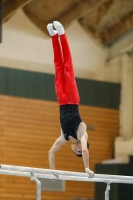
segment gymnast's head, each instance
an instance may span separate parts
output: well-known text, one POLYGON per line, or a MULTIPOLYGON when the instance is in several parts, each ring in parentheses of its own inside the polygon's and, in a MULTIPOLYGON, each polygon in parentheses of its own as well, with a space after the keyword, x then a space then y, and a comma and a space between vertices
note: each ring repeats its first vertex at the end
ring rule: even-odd
MULTIPOLYGON (((72 149, 78 157, 82 157, 82 149, 80 141, 79 143, 72 143, 71 147, 72 149)), ((89 144, 87 141, 87 149, 89 149, 89 144)))

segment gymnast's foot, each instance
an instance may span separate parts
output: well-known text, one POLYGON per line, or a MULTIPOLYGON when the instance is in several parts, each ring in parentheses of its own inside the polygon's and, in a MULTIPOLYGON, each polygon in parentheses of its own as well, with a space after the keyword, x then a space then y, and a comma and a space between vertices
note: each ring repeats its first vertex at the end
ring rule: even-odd
POLYGON ((63 25, 59 22, 57 21, 53 21, 54 26, 57 31, 59 35, 63 35, 65 32, 63 25))
POLYGON ((47 25, 47 29, 51 37, 52 36, 53 36, 57 34, 58 32, 57 31, 53 29, 53 25, 54 24, 50 23, 47 25))

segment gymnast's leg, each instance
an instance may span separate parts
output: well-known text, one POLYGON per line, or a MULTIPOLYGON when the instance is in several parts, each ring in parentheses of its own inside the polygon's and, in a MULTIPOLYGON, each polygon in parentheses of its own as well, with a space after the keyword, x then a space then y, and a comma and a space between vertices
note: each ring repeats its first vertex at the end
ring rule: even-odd
POLYGON ((55 73, 55 86, 56 94, 59 104, 64 104, 66 103, 66 99, 64 83, 64 72, 63 59, 61 50, 60 45, 58 38, 59 37, 57 31, 53 30, 53 24, 48 24, 47 27, 49 33, 52 37, 52 41, 54 56, 55 73))
POLYGON ((69 46, 65 32, 63 27, 61 23, 56 21, 53 22, 53 23, 60 36, 61 45, 62 47, 62 51, 64 62, 64 68, 65 82, 65 86, 68 99, 67 105, 68 104, 76 104, 78 105, 80 100, 78 91, 74 75, 74 70, 72 60, 71 54, 69 46))

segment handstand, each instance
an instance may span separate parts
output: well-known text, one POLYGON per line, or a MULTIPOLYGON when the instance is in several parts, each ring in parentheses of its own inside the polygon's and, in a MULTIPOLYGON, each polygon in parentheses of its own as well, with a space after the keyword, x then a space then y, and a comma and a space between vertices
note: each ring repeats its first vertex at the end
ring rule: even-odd
POLYGON ((82 120, 79 113, 78 107, 80 99, 74 75, 74 71, 73 66, 72 59, 69 47, 64 29, 61 23, 57 21, 54 21, 53 24, 49 24, 47 26, 48 31, 52 39, 53 48, 54 54, 55 76, 55 87, 57 99, 59 104, 60 112, 61 133, 60 137, 58 137, 53 145, 49 151, 49 159, 50 169, 55 169, 55 154, 61 147, 64 144, 69 140, 73 141, 71 147, 74 152, 75 152, 77 156, 82 157, 83 159, 84 164, 86 173, 88 173, 90 177, 93 177, 94 173, 94 172, 89 169, 89 154, 88 150, 89 146, 87 141, 88 139, 88 135, 86 131, 86 125, 82 120), (53 25, 55 25, 54 26, 56 30, 53 29, 53 25), (59 43, 59 39, 60 37, 60 41, 59 43))

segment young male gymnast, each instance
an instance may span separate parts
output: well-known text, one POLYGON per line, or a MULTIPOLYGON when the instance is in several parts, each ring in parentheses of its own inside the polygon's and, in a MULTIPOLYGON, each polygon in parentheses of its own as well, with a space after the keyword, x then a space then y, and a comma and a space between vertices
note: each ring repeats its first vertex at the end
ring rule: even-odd
POLYGON ((73 66, 72 59, 64 28, 60 22, 56 21, 54 21, 52 25, 52 23, 47 25, 47 28, 52 40, 54 54, 55 76, 55 88, 57 99, 59 104, 60 112, 61 134, 56 140, 53 145, 49 151, 49 159, 50 169, 55 169, 55 154, 61 147, 64 144, 69 140, 73 141, 71 147, 74 152, 75 152, 77 156, 82 157, 83 159, 84 164, 86 173, 88 173, 89 177, 93 177, 94 173, 94 172, 89 169, 89 157, 88 146, 89 146, 87 141, 88 139, 88 135, 86 131, 86 124, 83 122, 79 113, 78 107, 80 99, 74 75, 74 71, 73 66), (54 28, 57 30, 52 29, 54 24, 54 28))

